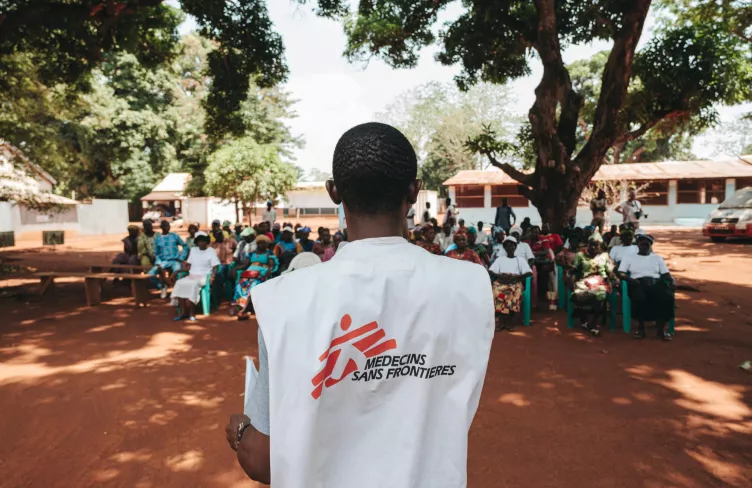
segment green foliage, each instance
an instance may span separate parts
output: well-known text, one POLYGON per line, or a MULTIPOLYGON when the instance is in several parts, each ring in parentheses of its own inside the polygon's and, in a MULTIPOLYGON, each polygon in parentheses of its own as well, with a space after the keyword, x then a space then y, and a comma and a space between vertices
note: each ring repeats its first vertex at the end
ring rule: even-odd
POLYGON ((713 141, 712 145, 714 156, 721 156, 723 155, 733 157, 752 154, 752 118, 748 117, 741 117, 721 123, 720 125, 707 133, 703 135, 713 141))
POLYGON ((293 187, 297 179, 297 173, 293 165, 282 161, 277 147, 270 144, 259 144, 251 137, 243 137, 225 145, 209 157, 209 163, 204 176, 205 182, 205 191, 209 194, 228 200, 232 199, 254 203, 260 199, 273 200, 293 187))
POLYGON ((513 98, 506 87, 482 83, 463 93, 453 85, 431 82, 418 87, 403 94, 382 113, 376 115, 377 119, 399 128, 413 144, 419 159, 420 175, 427 189, 443 191, 443 182, 461 169, 481 169, 489 164, 487 160, 468 151, 466 144, 468 139, 480 133, 486 128, 509 145, 521 123, 521 118, 507 110, 513 98))
MULTIPOLYGON (((32 56, 24 54, 3 57, 2 67, 10 76, 5 80, 9 89, 0 92, 0 134, 24 151, 28 157, 51 173, 59 181, 59 191, 76 190, 81 197, 124 198, 133 201, 147 193, 167 172, 186 171, 195 175, 190 184, 194 193, 202 194, 208 155, 218 147, 232 141, 231 135, 218 139, 206 133, 206 112, 203 107, 213 81, 206 72, 208 55, 217 44, 201 37, 192 35, 184 37, 179 53, 167 62, 151 68, 144 66, 135 55, 125 52, 107 54, 101 64, 92 73, 89 91, 81 96, 67 85, 45 86, 32 56)), ((245 129, 242 135, 254 138, 258 143, 274 147, 283 158, 292 159, 292 150, 303 143, 291 134, 285 120, 295 116, 289 94, 278 88, 261 89, 254 84, 249 87, 247 100, 241 103, 240 113, 245 129)))
MULTIPOLYGON (((40 81, 48 87, 62 82, 80 92, 90 90, 94 72, 113 53, 125 52, 133 55, 144 68, 154 68, 176 57, 180 50, 178 27, 184 18, 182 12, 166 4, 166 0, 130 0, 126 2, 102 2, 98 0, 67 0, 63 2, 51 2, 44 0, 6 0, 0 4, 0 58, 20 53, 28 55, 37 68, 40 81)), ((201 35, 215 42, 217 47, 209 53, 206 74, 212 78, 205 100, 207 130, 215 139, 228 131, 237 135, 243 132, 242 119, 238 112, 247 95, 252 79, 260 87, 270 87, 286 78, 287 70, 283 57, 283 45, 280 36, 273 29, 263 0, 234 1, 228 0, 181 0, 182 10, 195 18, 201 35)), ((0 90, 5 89, 3 76, 0 71, 0 90)))
MULTIPOLYGON (((607 161, 611 163, 618 162, 623 163, 694 159, 691 149, 692 139, 714 121, 714 117, 705 117, 706 113, 692 114, 689 118, 683 116, 666 118, 647 131, 642 137, 614 146, 607 156, 607 161)), ((568 65, 573 87, 583 98, 583 105, 580 114, 577 134, 578 148, 583 147, 592 130, 597 105, 601 89, 601 76, 609 55, 608 51, 602 51, 587 59, 579 60, 568 65)), ((620 120, 620 132, 624 133, 646 122, 644 118, 644 107, 650 101, 646 101, 646 91, 640 79, 633 77, 620 120), (633 106, 640 106, 643 114, 643 118, 633 118, 640 112, 633 106)), ((520 137, 520 140, 534 158, 532 137, 520 137)), ((650 99, 656 92, 648 92, 650 99)))
POLYGON ((749 2, 738 0, 661 0, 673 22, 662 22, 642 51, 636 51, 651 4, 651 0, 484 0, 462 2, 459 15, 438 26, 440 14, 452 3, 448 0, 360 0, 355 10, 344 12, 345 2, 332 1, 329 9, 319 3, 320 15, 342 19, 349 39, 345 54, 351 59, 367 59, 375 55, 395 67, 415 67, 422 47, 438 44, 437 60, 444 65, 459 65, 461 72, 454 80, 462 91, 484 81, 499 84, 531 74, 530 62, 540 60, 544 69, 529 116, 530 130, 520 130, 520 152, 528 163, 534 162, 534 171, 527 175, 507 162, 496 160, 507 140, 493 141, 494 130, 478 131, 478 137, 468 139, 470 149, 476 150, 527 188, 526 192, 545 220, 562 227, 575 208, 581 192, 601 164, 609 157, 617 161, 625 148, 634 155, 658 155, 683 152, 688 145, 680 134, 691 134, 716 122, 715 104, 733 104, 752 98, 752 71, 750 67, 749 2), (571 45, 591 43, 594 39, 613 42, 612 51, 578 67, 582 72, 578 81, 562 62, 562 50, 571 45), (654 141, 640 148, 632 143, 652 129, 654 141), (708 22, 707 10, 717 22, 708 22))

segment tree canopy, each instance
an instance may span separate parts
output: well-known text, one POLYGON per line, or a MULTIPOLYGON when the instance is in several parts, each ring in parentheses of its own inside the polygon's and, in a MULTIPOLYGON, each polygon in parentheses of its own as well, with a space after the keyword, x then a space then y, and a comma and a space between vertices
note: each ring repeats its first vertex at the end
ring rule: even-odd
MULTIPOLYGON (((0 58, 24 52, 38 68, 39 81, 50 86, 62 83, 83 91, 90 89, 93 71, 105 62, 111 53, 122 52, 133 54, 141 65, 149 69, 172 59, 181 51, 177 29, 184 15, 164 0, 129 0, 125 2, 103 2, 99 0, 4 0, 0 6, 0 58)), ((215 43, 216 47, 209 55, 205 73, 213 79, 206 96, 207 131, 214 135, 227 132, 242 133, 242 119, 238 112, 248 93, 248 85, 253 79, 259 87, 268 88, 286 79, 287 73, 281 37, 273 30, 264 0, 237 1, 180 0, 181 11, 193 16, 197 22, 199 34, 215 43)), ((6 75, 0 62, 0 90, 6 89, 6 75)))
POLYGON ((82 93, 63 83, 47 85, 31 55, 22 53, 2 57, 4 69, 13 76, 4 80, 10 88, 0 92, 0 135, 23 150, 30 160, 40 165, 59 181, 57 190, 64 192, 75 190, 80 197, 124 198, 133 201, 145 194, 168 172, 187 171, 194 175, 191 190, 198 195, 204 193, 204 177, 209 155, 219 147, 237 138, 252 137, 260 144, 274 148, 284 160, 292 160, 292 151, 303 142, 291 134, 286 120, 295 116, 289 94, 279 87, 261 88, 252 81, 247 88, 248 98, 240 103, 238 133, 211 134, 207 131, 205 102, 213 82, 206 69, 210 55, 218 44, 197 35, 189 35, 181 39, 175 57, 154 66, 143 65, 136 55, 125 51, 106 53, 101 63, 91 71, 89 89, 82 93))
POLYGON ((652 0, 533 0, 487 0, 463 3, 461 15, 439 27, 439 14, 451 3, 447 0, 361 0, 353 11, 348 13, 348 2, 335 0, 319 7, 321 15, 342 19, 348 39, 345 55, 352 60, 380 57, 393 67, 407 68, 416 66, 421 47, 438 44, 437 60, 444 65, 459 65, 462 70, 455 80, 462 90, 481 81, 500 83, 531 74, 530 63, 540 59, 544 72, 535 92, 535 101, 528 114, 529 130, 522 132, 533 142, 534 172, 527 174, 500 158, 511 147, 498 141, 491 129, 470 141, 469 147, 482 154, 522 185, 522 191, 540 211, 543 220, 561 228, 575 211, 580 194, 615 145, 625 145, 645 135, 650 130, 667 121, 687 122, 694 119, 706 124, 715 119, 715 104, 732 104, 752 98, 752 70, 750 66, 750 45, 729 22, 704 22, 692 9, 700 2, 663 0, 667 18, 687 20, 661 22, 644 48, 637 50, 652 0), (568 45, 589 43, 596 38, 612 44, 600 74, 600 87, 593 107, 588 137, 579 147, 578 132, 585 101, 561 55, 568 45))
POLYGON ((294 186, 297 179, 297 173, 294 166, 281 160, 278 148, 272 144, 259 144, 250 135, 228 143, 211 155, 205 173, 205 189, 208 194, 236 202, 243 202, 254 203, 260 199, 275 200, 294 186))
POLYGON ((430 82, 403 93, 382 113, 376 115, 377 119, 400 129, 411 142, 419 158, 419 177, 423 179, 425 188, 444 192, 443 182, 462 169, 484 169, 490 164, 486 157, 466 151, 466 140, 479 133, 485 128, 492 129, 498 136, 512 144, 523 120, 508 110, 513 98, 508 87, 486 83, 475 85, 465 92, 460 91, 455 85, 430 82))

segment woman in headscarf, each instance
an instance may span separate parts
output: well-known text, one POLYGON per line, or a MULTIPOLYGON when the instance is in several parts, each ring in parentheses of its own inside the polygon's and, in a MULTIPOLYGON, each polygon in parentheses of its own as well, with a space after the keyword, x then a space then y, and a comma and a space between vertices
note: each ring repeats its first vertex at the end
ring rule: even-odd
POLYGON ((454 234, 454 242, 456 249, 449 250, 446 254, 447 257, 454 259, 462 260, 474 263, 483 266, 483 263, 477 253, 473 250, 468 248, 467 234, 463 231, 459 231, 454 234))
POLYGON ((183 268, 188 270, 190 274, 176 281, 171 296, 172 304, 179 307, 180 313, 173 320, 181 320, 186 317, 192 321, 196 320, 194 312, 195 306, 200 300, 201 289, 205 286, 208 274, 210 283, 214 283, 220 262, 214 249, 209 246, 211 240, 205 232, 197 232, 194 240, 195 246, 190 251, 187 259, 183 264, 183 268))
POLYGON ((186 246, 186 258, 191 248, 196 247, 194 242, 196 233, 199 231, 199 224, 195 223, 191 223, 188 227, 188 231, 189 235, 185 240, 186 246))
POLYGON ((320 258, 322 262, 326 262, 334 256, 334 245, 330 230, 321 226, 319 229, 319 239, 314 242, 313 251, 320 258))
POLYGON ((603 243, 600 234, 596 234, 589 239, 587 248, 576 255, 573 264, 573 272, 575 281, 573 293, 571 297, 571 306, 573 306, 573 315, 580 318, 581 326, 585 328, 594 336, 598 336, 600 332, 597 324, 602 308, 607 296, 611 292, 614 267, 613 263, 607 252, 603 248, 603 243))
POLYGON ((625 254, 618 270, 621 278, 627 280, 629 284, 629 293, 632 303, 634 314, 639 319, 639 327, 635 334, 635 338, 642 339, 646 336, 645 321, 655 320, 658 327, 658 336, 669 342, 672 338, 666 324, 674 317, 675 309, 675 299, 674 295, 675 283, 662 257, 652 252, 653 237, 641 233, 637 238, 638 253, 625 254))
POLYGON ((292 259, 298 254, 303 252, 301 245, 293 239, 294 233, 293 227, 285 226, 282 231, 281 238, 274 248, 274 254, 277 258, 279 263, 279 271, 285 271, 292 259))
POLYGON ((261 234, 256 237, 256 249, 249 253, 249 266, 241 273, 240 278, 236 286, 233 301, 235 305, 230 311, 237 310, 239 320, 247 318, 247 313, 250 308, 252 311, 252 303, 250 299, 250 292, 256 286, 266 281, 277 270, 279 263, 276 256, 269 248, 271 241, 266 235, 261 234))
POLYGON ((435 241, 435 233, 434 228, 430 225, 425 225, 422 230, 422 239, 416 242, 417 245, 423 248, 430 253, 437 255, 441 255, 442 253, 439 245, 435 241))
POLYGON ((467 232, 468 248, 473 250, 479 257, 483 265, 487 268, 490 264, 490 255, 486 246, 482 244, 477 243, 477 232, 476 228, 471 226, 472 227, 467 228, 467 232))
POLYGON ((493 280, 493 289, 497 321, 496 330, 499 331, 504 329, 513 330, 512 320, 515 314, 520 311, 523 288, 523 283, 528 276, 532 276, 532 270, 524 258, 514 256, 518 241, 513 237, 506 237, 503 242, 504 255, 500 256, 494 261, 489 269, 489 273, 493 280))
MULTIPOLYGON (((543 281, 541 287, 545 287, 547 297, 549 304, 549 310, 555 311, 557 308, 556 302, 557 298, 557 279, 555 263, 555 255, 550 240, 542 239, 540 235, 541 229, 537 226, 531 226, 529 234, 531 249, 534 255, 535 263, 539 279, 538 282, 543 281)), ((538 293, 539 289, 533 289, 532 293, 538 293)))

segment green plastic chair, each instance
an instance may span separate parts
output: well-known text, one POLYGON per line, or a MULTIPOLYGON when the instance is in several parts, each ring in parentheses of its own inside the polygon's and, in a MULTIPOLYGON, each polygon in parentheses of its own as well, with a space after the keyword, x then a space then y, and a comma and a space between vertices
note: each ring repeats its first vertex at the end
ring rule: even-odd
POLYGON ((559 291, 558 296, 558 307, 561 311, 567 309, 568 305, 568 295, 566 292, 566 287, 564 279, 564 271, 562 266, 557 265, 558 287, 557 287, 559 291))
POLYGON ((525 281, 525 287, 523 293, 522 301, 523 315, 523 322, 525 326, 530 326, 531 324, 532 293, 532 277, 528 276, 525 281))
MULTIPOLYGON (((202 309, 203 315, 209 316, 211 311, 211 284, 210 286, 211 272, 206 277, 206 284, 202 288, 200 292, 200 302, 202 309)), ((179 279, 185 276, 187 273, 183 271, 179 273, 178 278, 179 279)), ((176 311, 180 314, 182 309, 178 306, 176 311)))
MULTIPOLYGON (((622 301, 623 315, 623 330, 627 333, 631 332, 631 323, 632 319, 631 314, 631 301, 628 292, 628 282, 622 279, 621 284, 622 301)), ((669 333, 674 335, 675 325, 675 317, 669 321, 669 333)))

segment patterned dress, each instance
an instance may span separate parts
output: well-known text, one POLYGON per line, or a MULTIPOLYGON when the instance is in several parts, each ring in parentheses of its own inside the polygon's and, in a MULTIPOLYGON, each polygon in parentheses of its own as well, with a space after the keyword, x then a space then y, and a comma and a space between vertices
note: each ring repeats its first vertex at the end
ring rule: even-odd
POLYGON ((522 283, 502 283, 498 281, 494 281, 492 285, 494 295, 495 309, 496 313, 507 315, 511 313, 516 313, 520 311, 523 291, 523 287, 522 283))
POLYGON ((432 254, 438 255, 442 255, 441 249, 439 245, 434 242, 430 242, 424 239, 423 239, 416 242, 416 244, 432 254))
POLYGON ((574 289, 572 297, 572 303, 576 309, 584 310, 588 310, 593 307, 595 301, 603 301, 611 291, 611 284, 608 278, 613 274, 614 268, 614 264, 607 252, 603 252, 592 258, 583 252, 579 252, 576 256, 573 263, 573 272, 578 280, 574 284, 574 289))
POLYGON ((462 260, 470 262, 483 266, 483 263, 477 253, 473 249, 466 248, 464 252, 460 252, 459 250, 455 249, 447 252, 446 255, 448 257, 454 259, 462 260))
POLYGON ((250 264, 248 268, 242 272, 236 286, 233 301, 240 309, 244 308, 250 295, 250 291, 256 286, 266 281, 272 273, 276 271, 278 267, 278 261, 272 250, 268 250, 263 253, 254 251, 249 254, 250 264), (268 265, 272 262, 271 271, 268 265))

